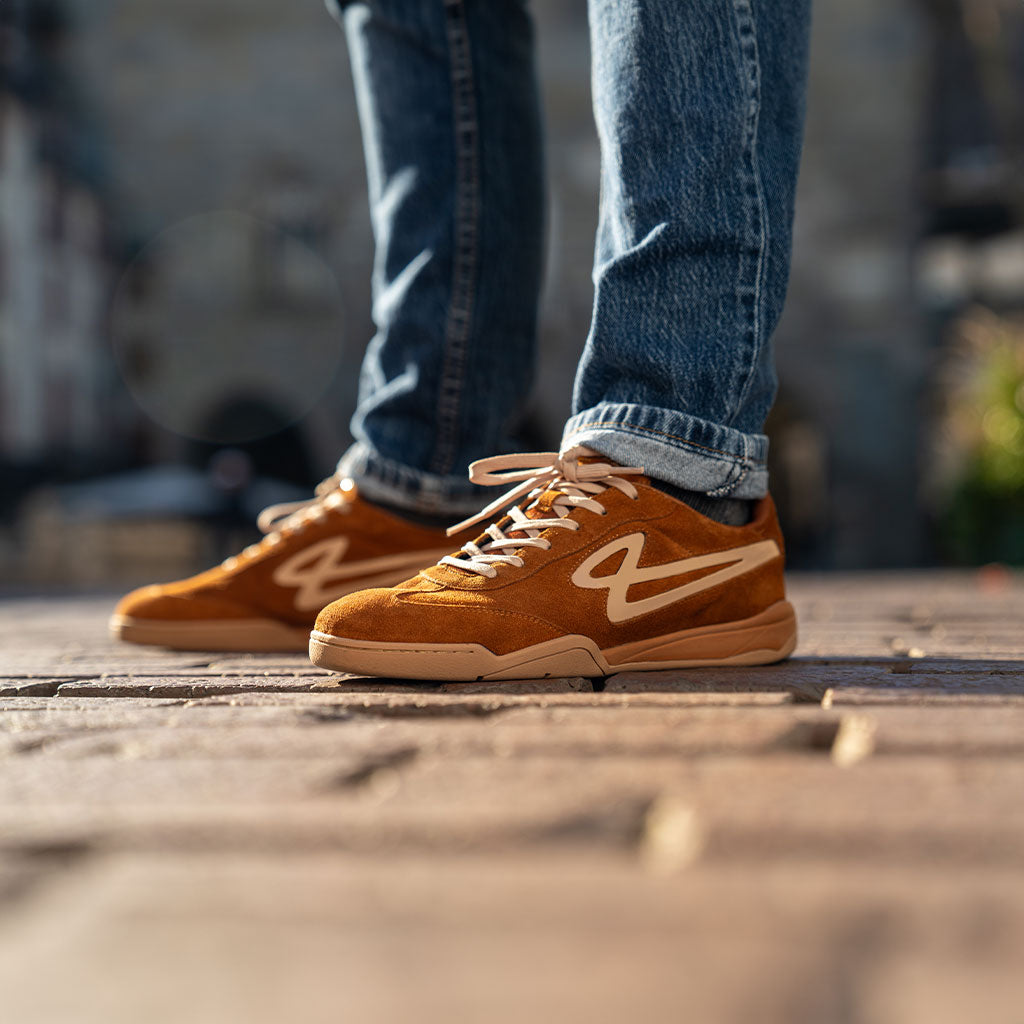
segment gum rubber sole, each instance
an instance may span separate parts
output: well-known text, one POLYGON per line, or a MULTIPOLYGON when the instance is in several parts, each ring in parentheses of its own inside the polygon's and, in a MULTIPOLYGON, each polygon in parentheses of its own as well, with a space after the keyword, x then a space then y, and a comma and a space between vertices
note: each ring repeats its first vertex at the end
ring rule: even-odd
POLYGON ((589 637, 573 633, 500 656, 478 643, 420 644, 348 639, 313 630, 309 638, 309 656, 314 665, 355 675, 430 680, 467 681, 579 676, 586 677, 606 676, 619 672, 725 665, 762 665, 788 658, 796 646, 796 622, 794 610, 788 601, 780 601, 756 616, 734 622, 694 628, 603 650, 589 637))
POLYGON ((112 636, 122 641, 188 651, 284 652, 303 653, 308 649, 309 630, 290 626, 273 619, 219 620, 154 620, 130 616, 116 615, 111 618, 109 625, 112 636))

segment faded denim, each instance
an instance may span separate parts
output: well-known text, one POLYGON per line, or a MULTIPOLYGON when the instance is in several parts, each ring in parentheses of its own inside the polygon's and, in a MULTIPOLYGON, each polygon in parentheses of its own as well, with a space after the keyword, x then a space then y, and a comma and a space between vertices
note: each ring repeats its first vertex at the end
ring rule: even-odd
MULTIPOLYGON (((602 157, 600 212, 594 266, 595 302, 561 447, 582 444, 688 490, 752 500, 767 493, 767 439, 761 431, 776 390, 771 340, 785 297, 803 121, 810 0, 589 0, 594 106, 602 157)), ((464 476, 468 461, 519 447, 515 435, 534 365, 537 297, 543 244, 542 152, 530 16, 523 0, 359 0, 339 11, 347 33, 364 139, 375 238, 374 317, 377 328, 362 369, 353 445, 339 466, 371 497, 420 511, 458 512, 480 503, 464 476)))

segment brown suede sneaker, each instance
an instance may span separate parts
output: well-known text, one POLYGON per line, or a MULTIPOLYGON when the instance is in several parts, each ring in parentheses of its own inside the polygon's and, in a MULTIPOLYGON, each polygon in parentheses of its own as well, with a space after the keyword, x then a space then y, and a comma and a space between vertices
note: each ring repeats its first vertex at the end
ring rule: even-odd
MULTIPOLYGON (((311 501, 272 506, 261 514, 258 525, 267 536, 217 567, 183 581, 142 587, 121 598, 109 623, 114 636, 127 641, 186 650, 305 651, 316 614, 329 602, 359 589, 398 583, 422 566, 429 565, 457 546, 442 530, 415 525, 360 498, 352 481, 332 477, 321 484, 311 501)), ((461 534, 460 541, 474 536, 475 530, 461 534)))
POLYGON ((794 608, 784 599, 783 542, 771 498, 758 502, 751 522, 741 527, 721 525, 650 485, 640 469, 616 466, 579 447, 561 456, 554 453, 496 457, 472 464, 472 480, 489 485, 523 482, 459 528, 463 528, 510 504, 507 514, 460 551, 394 588, 366 590, 335 602, 320 612, 310 639, 310 658, 317 665, 354 674, 426 679, 470 680, 563 676, 601 676, 627 670, 651 670, 694 666, 767 664, 787 657, 796 645, 794 608))

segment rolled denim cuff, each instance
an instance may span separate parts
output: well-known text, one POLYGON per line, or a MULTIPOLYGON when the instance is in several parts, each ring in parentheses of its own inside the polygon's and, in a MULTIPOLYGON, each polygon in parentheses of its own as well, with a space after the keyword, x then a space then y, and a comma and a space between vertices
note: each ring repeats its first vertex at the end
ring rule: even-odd
POLYGON ((429 515, 443 515, 451 513, 453 520, 477 511, 486 503, 487 497, 485 490, 470 483, 467 476, 440 476, 424 472, 380 456, 363 442, 354 442, 338 462, 337 473, 354 481, 362 495, 370 500, 393 507, 429 515))
POLYGON ((762 434, 749 434, 676 411, 626 403, 604 403, 570 417, 564 429, 561 450, 577 445, 584 445, 624 465, 643 467, 648 475, 681 488, 713 496, 757 500, 768 493, 767 451, 769 438, 762 434))

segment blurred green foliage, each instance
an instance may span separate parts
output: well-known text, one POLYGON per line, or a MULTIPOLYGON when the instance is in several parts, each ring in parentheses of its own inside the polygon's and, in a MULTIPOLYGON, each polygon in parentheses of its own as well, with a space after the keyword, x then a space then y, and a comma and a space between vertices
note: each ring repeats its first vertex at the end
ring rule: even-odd
POLYGON ((954 455, 946 498, 939 520, 940 543, 955 561, 976 564, 997 561, 1024 566, 1024 322, 999 318, 987 312, 975 312, 959 324, 958 341, 947 379, 948 404, 944 426, 947 443, 954 455))

